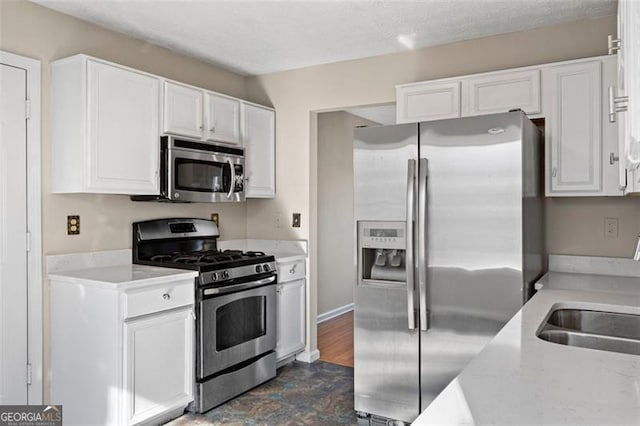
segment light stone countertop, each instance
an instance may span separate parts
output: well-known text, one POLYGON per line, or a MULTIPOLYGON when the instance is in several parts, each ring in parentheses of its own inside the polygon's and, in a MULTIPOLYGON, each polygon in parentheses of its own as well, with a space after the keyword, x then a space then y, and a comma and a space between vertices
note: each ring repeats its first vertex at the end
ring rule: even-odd
MULTIPOLYGON (((541 279, 542 288, 505 326, 488 345, 443 391, 415 421, 416 425, 446 424, 451 425, 511 424, 598 424, 640 424, 640 356, 561 345, 538 339, 537 332, 549 312, 559 308, 578 308, 640 314, 640 276, 636 273, 637 265, 625 264, 634 276, 597 275, 572 272, 550 272, 541 279)), ((567 263, 575 266, 586 259, 574 259, 556 268, 553 261, 549 262, 555 269, 566 270, 567 263)))
POLYGON ((117 265, 76 270, 61 271, 49 274, 48 276, 51 282, 58 282, 87 285, 106 288, 119 289, 147 286, 185 280, 193 280, 197 275, 196 271, 132 264, 125 265, 117 265))
POLYGON ((288 263, 306 259, 307 255, 307 244, 306 240, 269 240, 246 239, 242 240, 234 240, 218 241, 218 249, 234 249, 246 251, 261 251, 274 256, 278 264, 288 263))
POLYGON ((184 280, 193 280, 197 275, 197 271, 131 264, 131 249, 57 255, 47 256, 47 269, 50 282, 55 283, 64 283, 79 284, 118 290, 128 288, 148 286, 184 280))

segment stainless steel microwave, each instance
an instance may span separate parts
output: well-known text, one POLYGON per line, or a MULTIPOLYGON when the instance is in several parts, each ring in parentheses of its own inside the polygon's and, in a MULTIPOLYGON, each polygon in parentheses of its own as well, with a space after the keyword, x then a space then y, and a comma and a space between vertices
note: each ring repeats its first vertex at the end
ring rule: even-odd
POLYGON ((207 143, 173 136, 162 136, 160 141, 161 147, 160 170, 160 195, 141 195, 131 196, 131 200, 138 201, 207 202, 236 202, 245 201, 245 189, 244 185, 245 167, 244 148, 207 143))

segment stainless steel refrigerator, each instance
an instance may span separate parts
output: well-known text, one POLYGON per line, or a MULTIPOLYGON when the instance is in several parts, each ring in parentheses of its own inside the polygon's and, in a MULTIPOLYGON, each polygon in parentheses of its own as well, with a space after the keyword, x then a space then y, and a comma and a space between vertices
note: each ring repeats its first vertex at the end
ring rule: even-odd
POLYGON ((357 248, 357 275, 355 294, 355 369, 354 373, 355 405, 360 424, 376 424, 390 419, 411 423, 520 308, 531 295, 533 283, 544 271, 542 144, 538 129, 521 111, 500 114, 390 126, 357 128, 354 139, 354 208, 357 248))

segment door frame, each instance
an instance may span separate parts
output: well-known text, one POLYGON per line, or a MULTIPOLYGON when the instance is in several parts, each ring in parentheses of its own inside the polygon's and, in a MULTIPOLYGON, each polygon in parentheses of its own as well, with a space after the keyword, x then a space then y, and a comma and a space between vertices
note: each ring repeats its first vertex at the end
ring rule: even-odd
POLYGON ((0 50, 0 63, 23 69, 27 71, 27 98, 30 102, 30 116, 27 122, 27 142, 27 224, 30 235, 30 249, 27 256, 27 294, 28 300, 27 315, 28 327, 27 332, 28 344, 27 361, 31 366, 31 384, 28 388, 27 399, 28 404, 43 404, 43 333, 42 290, 43 285, 42 276, 42 259, 41 184, 41 61, 0 50))

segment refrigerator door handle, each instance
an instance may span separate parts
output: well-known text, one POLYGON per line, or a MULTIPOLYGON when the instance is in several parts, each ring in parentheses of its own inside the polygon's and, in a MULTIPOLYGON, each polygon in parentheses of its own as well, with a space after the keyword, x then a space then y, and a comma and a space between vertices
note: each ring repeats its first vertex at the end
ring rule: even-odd
POLYGON ((419 160, 418 175, 418 246, 417 250, 418 264, 418 276, 420 324, 421 331, 427 331, 431 328, 428 304, 427 261, 426 263, 427 253, 427 202, 428 159, 422 158, 419 160))
POLYGON ((408 319, 408 330, 416 329, 415 306, 414 295, 415 291, 414 274, 414 254, 413 250, 414 232, 415 198, 415 180, 416 160, 410 158, 408 161, 406 205, 407 210, 406 215, 406 252, 405 256, 406 264, 407 307, 408 319))

